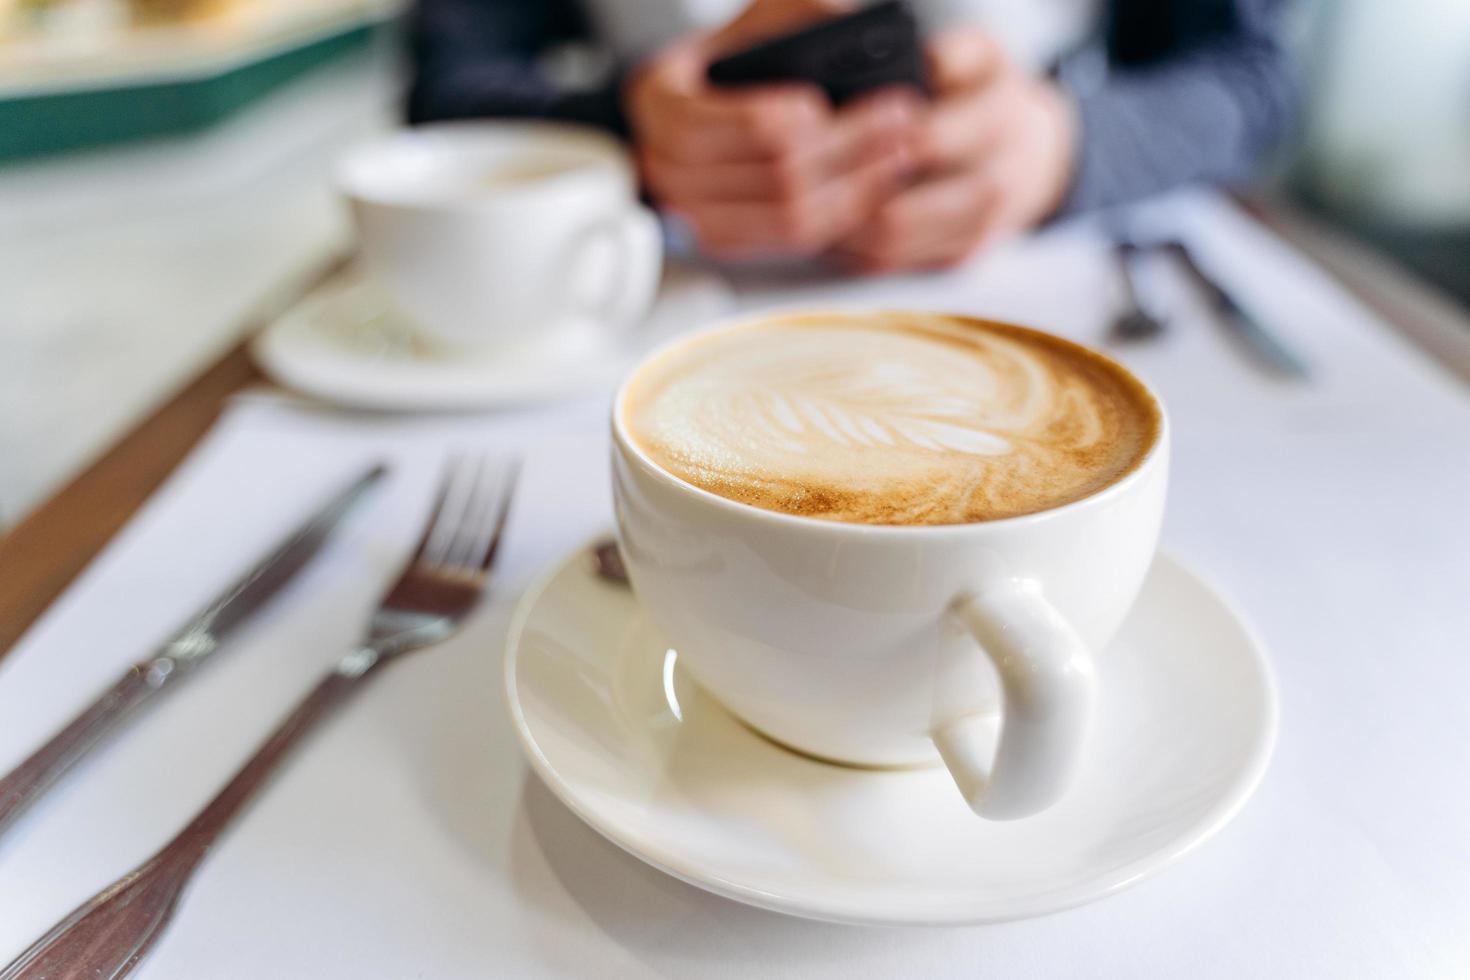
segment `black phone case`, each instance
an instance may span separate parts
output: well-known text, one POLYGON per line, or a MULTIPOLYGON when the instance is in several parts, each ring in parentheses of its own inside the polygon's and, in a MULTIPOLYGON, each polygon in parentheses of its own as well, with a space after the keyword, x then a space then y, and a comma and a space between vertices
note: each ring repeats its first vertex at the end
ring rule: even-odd
POLYGON ((709 66, 708 77, 713 85, 732 86, 783 81, 806 81, 821 87, 835 105, 872 90, 889 85, 909 85, 927 95, 923 50, 915 17, 902 0, 888 0, 722 57, 709 66))

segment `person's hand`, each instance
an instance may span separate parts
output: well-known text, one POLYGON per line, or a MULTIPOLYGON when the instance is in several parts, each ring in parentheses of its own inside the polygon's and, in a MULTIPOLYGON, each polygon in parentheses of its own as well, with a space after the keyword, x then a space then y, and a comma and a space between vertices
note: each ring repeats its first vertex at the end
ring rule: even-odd
POLYGON ((908 173, 912 155, 907 143, 919 109, 917 94, 898 90, 878 93, 835 110, 816 86, 792 83, 719 90, 706 81, 706 66, 721 54, 846 9, 830 0, 754 0, 742 16, 717 33, 683 40, 653 56, 633 73, 624 94, 643 180, 660 207, 678 214, 689 224, 703 251, 722 257, 761 255, 815 255, 857 230, 908 173))
POLYGON ((1027 76, 1010 63, 997 43, 982 31, 960 31, 936 37, 929 49, 930 80, 936 99, 918 128, 916 160, 920 180, 884 202, 864 228, 840 242, 835 255, 864 271, 878 272, 953 265, 987 243, 1040 223, 1060 205, 1071 179, 1077 128, 1070 105, 1056 85, 1027 76))

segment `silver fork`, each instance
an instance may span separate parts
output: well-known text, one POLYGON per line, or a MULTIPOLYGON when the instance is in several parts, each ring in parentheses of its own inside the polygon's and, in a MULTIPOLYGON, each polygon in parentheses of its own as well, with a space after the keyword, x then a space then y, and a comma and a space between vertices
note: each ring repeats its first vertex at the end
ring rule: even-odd
POLYGON ((130 973, 160 937, 191 877, 217 839, 296 744, 383 667, 401 655, 439 642, 452 635, 479 601, 504 528, 515 478, 514 466, 495 472, 486 456, 452 462, 442 481, 435 510, 411 560, 372 616, 364 640, 338 662, 196 817, 153 857, 79 907, 0 972, 0 980, 62 980, 66 978, 120 978, 130 973))
POLYGON ((1112 341, 1121 343, 1150 340, 1161 336, 1167 332, 1167 325, 1164 319, 1150 311, 1143 301, 1136 264, 1139 249, 1131 240, 1118 239, 1114 241, 1113 250, 1120 274, 1120 281, 1123 287, 1124 304, 1113 320, 1109 336, 1112 341))

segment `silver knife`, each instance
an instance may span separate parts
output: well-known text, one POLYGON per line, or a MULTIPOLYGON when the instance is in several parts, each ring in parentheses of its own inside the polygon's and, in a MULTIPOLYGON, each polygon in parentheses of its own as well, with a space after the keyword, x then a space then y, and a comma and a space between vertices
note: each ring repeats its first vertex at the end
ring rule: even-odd
POLYGON ((204 661, 245 621, 271 599, 317 553, 346 513, 386 473, 382 465, 374 467, 334 495, 319 511, 246 574, 176 632, 152 656, 130 667, 123 676, 40 748, 0 780, 0 835, 16 820, 20 813, 106 736, 116 729, 134 710, 204 661))
POLYGON ((1217 314, 1221 323, 1249 352, 1257 364, 1274 374, 1298 380, 1310 378, 1310 369, 1305 360, 1250 314, 1217 282, 1200 267, 1187 245, 1181 241, 1171 241, 1164 244, 1163 248, 1177 257, 1217 314))

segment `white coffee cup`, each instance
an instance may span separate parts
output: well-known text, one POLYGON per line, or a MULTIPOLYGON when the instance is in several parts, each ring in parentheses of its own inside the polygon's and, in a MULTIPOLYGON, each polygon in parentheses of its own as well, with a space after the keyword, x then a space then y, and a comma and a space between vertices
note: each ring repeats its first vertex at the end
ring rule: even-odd
POLYGON ((652 303, 660 272, 663 245, 656 217, 638 203, 636 179, 627 153, 618 140, 594 130, 561 124, 530 122, 479 122, 433 126, 397 132, 348 152, 338 166, 338 186, 350 202, 359 234, 362 264, 400 310, 427 336, 449 347, 489 347, 543 340, 571 332, 603 338, 637 325, 652 303))
MULTIPOLYGON (((774 512, 733 501, 683 482, 655 464, 627 432, 621 407, 640 371, 635 369, 618 393, 613 410, 613 488, 622 554, 637 595, 693 677, 736 715, 775 741, 820 758, 865 766, 910 766, 943 761, 975 813, 991 819, 1019 818, 1043 811, 1064 795, 1083 756, 1097 690, 1094 664, 1132 605, 1154 555, 1165 501, 1169 452, 1166 419, 1143 460, 1120 480, 1080 500, 1026 516, 954 525, 888 526, 842 523, 774 512)), ((674 345, 699 342, 696 333, 649 355, 648 364, 674 345)))

